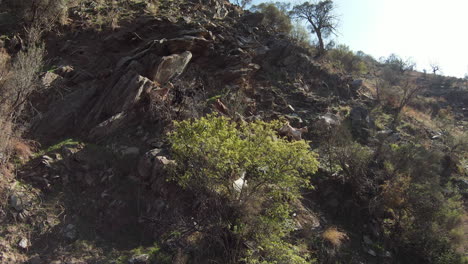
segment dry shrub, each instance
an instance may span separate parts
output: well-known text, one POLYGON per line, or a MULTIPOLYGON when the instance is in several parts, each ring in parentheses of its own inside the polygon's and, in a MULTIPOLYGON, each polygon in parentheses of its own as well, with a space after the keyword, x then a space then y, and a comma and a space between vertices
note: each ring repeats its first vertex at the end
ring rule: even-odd
POLYGON ((429 114, 428 113, 424 113, 415 109, 411 107, 405 106, 402 111, 404 115, 405 116, 414 120, 423 125, 424 127, 436 129, 436 125, 429 114))
POLYGON ((7 162, 10 155, 10 139, 12 134, 13 126, 12 122, 7 118, 4 114, 0 113, 0 132, 1 130, 0 137, 0 167, 7 162))
POLYGON ((17 158, 22 161, 26 161, 33 155, 34 151, 32 146, 28 144, 28 142, 16 138, 16 139, 11 140, 11 144, 12 154, 17 158))
POLYGON ((5 0, 5 5, 10 7, 14 12, 17 15, 23 19, 23 21, 30 25, 36 25, 42 28, 50 30, 53 25, 58 22, 65 25, 67 17, 67 0, 5 0))
MULTIPOLYGON (((0 50, 0 140, 0 164, 7 162, 10 156, 11 138, 20 134, 17 130, 17 126, 16 121, 21 114, 25 104, 32 93, 40 88, 38 76, 43 67, 43 61, 45 50, 43 43, 38 44, 29 41, 29 45, 25 49, 20 51, 12 61, 4 50, 0 50)), ((27 32, 37 37, 39 33, 34 28, 27 32)))
POLYGON ((322 234, 322 238, 336 248, 340 247, 347 239, 348 241, 348 235, 345 233, 340 231, 335 227, 328 227, 322 234))
POLYGON ((38 81, 38 73, 42 70, 43 64, 43 60, 45 52, 45 48, 43 44, 39 44, 37 45, 31 45, 25 50, 20 51, 15 58, 11 67, 11 77, 7 79, 2 92, 2 98, 10 107, 10 113, 15 116, 20 114, 26 101, 31 93, 41 88, 38 81))

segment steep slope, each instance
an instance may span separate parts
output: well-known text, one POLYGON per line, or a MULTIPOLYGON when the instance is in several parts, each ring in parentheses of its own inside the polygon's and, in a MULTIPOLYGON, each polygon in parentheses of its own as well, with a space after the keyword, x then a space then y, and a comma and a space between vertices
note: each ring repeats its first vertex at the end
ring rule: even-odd
MULTIPOLYGON (((389 180, 410 172, 390 168, 389 161, 399 164, 398 156, 414 152, 392 146, 410 142, 421 135, 432 137, 434 131, 405 114, 402 119, 407 123, 393 126, 388 120, 393 113, 368 95, 373 90, 351 76, 331 72, 324 62, 315 60, 309 50, 297 45, 286 36, 276 33, 261 23, 263 15, 244 11, 224 0, 194 0, 190 1, 162 1, 157 13, 148 13, 144 2, 134 1, 122 13, 132 14, 120 21, 118 27, 96 27, 95 16, 100 10, 89 1, 70 9, 69 24, 47 34, 45 38, 50 71, 43 74, 42 80, 48 88, 44 93, 34 95, 31 101, 36 111, 26 135, 42 145, 28 162, 18 161, 17 179, 9 186, 8 205, 2 218, 1 260, 5 263, 29 262, 34 263, 205 263, 226 261, 226 252, 204 242, 204 228, 210 224, 210 215, 203 215, 207 210, 195 195, 166 178, 166 167, 172 163, 167 135, 173 128, 173 121, 200 117, 215 111, 238 122, 244 121, 285 119, 295 128, 308 126, 310 132, 302 134, 304 138, 312 140, 312 147, 320 154, 321 168, 311 181, 317 189, 304 194, 304 200, 296 204, 294 240, 303 242, 303 254, 324 263, 425 263, 426 257, 399 247, 397 234, 386 235, 391 224, 404 218, 394 213, 386 197, 393 192, 399 194, 400 181, 390 187, 389 180)), ((466 100, 450 93, 440 95, 429 89, 426 97, 443 96, 458 102, 456 108, 461 109, 466 100)), ((447 164, 447 171, 458 176, 463 174, 447 164)), ((425 165, 416 154, 407 159, 425 165)), ((431 138, 423 142, 434 142, 434 152, 442 147, 431 138)), ((256 246, 246 241, 241 247, 247 249, 256 246)), ((423 159, 434 157, 422 151, 423 159)), ((433 173, 432 167, 423 172, 433 173)))

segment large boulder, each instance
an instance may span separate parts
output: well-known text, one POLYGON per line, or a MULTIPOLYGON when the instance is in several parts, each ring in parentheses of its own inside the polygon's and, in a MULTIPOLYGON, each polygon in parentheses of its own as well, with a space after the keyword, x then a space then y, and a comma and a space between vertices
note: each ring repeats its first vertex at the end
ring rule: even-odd
POLYGON ((212 48, 212 41, 208 40, 203 37, 187 36, 183 36, 181 37, 168 40, 164 43, 171 54, 175 54, 184 52, 189 51, 197 55, 206 55, 212 48))
POLYGON ((370 116, 369 110, 368 109, 361 106, 357 106, 352 109, 350 113, 351 129, 352 132, 354 136, 355 137, 364 142, 366 142, 370 135, 370 129, 373 128, 373 122, 370 116))
POLYGON ((33 122, 32 129, 33 132, 40 137, 46 137, 48 138, 59 137, 67 133, 72 134, 77 125, 81 119, 82 115, 82 111, 88 102, 92 99, 96 92, 96 88, 92 86, 91 87, 78 90, 70 94, 60 101, 52 105, 46 113, 42 116, 37 117, 33 122))
POLYGON ((155 69, 153 74, 152 79, 158 83, 163 84, 180 75, 185 69, 187 65, 190 61, 192 57, 192 53, 190 51, 186 51, 180 54, 175 54, 168 56, 163 57, 157 68, 155 69))
POLYGON ((120 113, 128 113, 140 100, 144 91, 150 91, 154 86, 153 82, 149 79, 140 75, 135 70, 130 70, 123 75, 117 76, 117 81, 111 84, 101 95, 88 116, 86 122, 91 124, 104 121, 120 113))

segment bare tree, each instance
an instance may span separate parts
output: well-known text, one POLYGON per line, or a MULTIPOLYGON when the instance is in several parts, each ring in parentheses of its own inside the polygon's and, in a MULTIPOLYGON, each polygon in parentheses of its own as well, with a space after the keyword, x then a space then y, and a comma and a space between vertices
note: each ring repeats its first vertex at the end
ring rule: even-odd
POLYGON ((406 79, 406 81, 401 85, 400 85, 402 92, 397 111, 397 113, 395 114, 399 115, 405 106, 407 106, 420 92, 424 90, 425 87, 421 85, 418 85, 412 82, 408 79, 406 79))
POLYGON ((251 4, 252 0, 236 0, 235 3, 243 9, 245 9, 247 5, 251 4))
POLYGON ((440 71, 440 66, 438 62, 433 62, 435 61, 431 62, 430 61, 430 66, 432 69, 432 71, 434 75, 439 71, 440 71))
POLYGON ((302 4, 294 6, 290 14, 294 17, 306 20, 309 24, 312 33, 316 35, 318 39, 319 51, 318 49, 319 55, 324 54, 325 50, 324 38, 327 38, 330 34, 334 34, 336 30, 337 23, 337 17, 333 14, 334 8, 333 1, 329 0, 323 0, 325 1, 313 2, 306 2, 302 4))

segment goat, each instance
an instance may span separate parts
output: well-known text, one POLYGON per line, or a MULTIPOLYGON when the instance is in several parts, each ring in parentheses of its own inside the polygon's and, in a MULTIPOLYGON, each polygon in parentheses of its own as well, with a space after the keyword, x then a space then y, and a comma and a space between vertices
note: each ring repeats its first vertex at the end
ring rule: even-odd
POLYGON ((295 128, 290 125, 288 121, 278 132, 279 135, 283 137, 287 137, 288 139, 297 141, 302 139, 302 134, 308 132, 308 130, 307 126, 302 128, 295 128))

